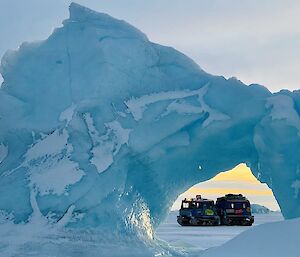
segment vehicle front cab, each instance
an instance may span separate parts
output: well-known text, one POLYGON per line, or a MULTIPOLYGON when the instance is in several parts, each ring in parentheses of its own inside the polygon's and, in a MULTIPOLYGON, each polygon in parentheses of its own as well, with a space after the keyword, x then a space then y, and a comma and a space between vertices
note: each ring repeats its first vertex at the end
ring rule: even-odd
POLYGON ((186 199, 182 200, 181 207, 179 211, 179 216, 177 216, 177 221, 180 225, 185 226, 191 226, 212 225, 219 225, 220 223, 220 219, 218 215, 217 216, 217 211, 213 200, 204 199, 199 196, 195 197, 197 198, 186 199))

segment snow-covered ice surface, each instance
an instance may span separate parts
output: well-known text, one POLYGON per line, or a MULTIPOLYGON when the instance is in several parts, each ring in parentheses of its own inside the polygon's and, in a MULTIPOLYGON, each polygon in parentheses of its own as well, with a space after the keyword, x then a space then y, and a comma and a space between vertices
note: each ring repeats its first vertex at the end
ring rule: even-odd
MULTIPOLYGON (((213 247, 220 246, 232 239, 241 233, 251 228, 252 227, 236 226, 198 227, 184 227, 180 226, 177 222, 177 218, 178 212, 173 211, 169 214, 166 219, 158 228, 155 234, 159 238, 164 240, 176 248, 182 249, 183 248, 188 252, 193 253, 213 247)), ((282 214, 275 212, 276 213, 263 214, 259 214, 255 215, 255 223, 252 225, 255 226, 271 222, 282 221, 283 219, 282 214)))
POLYGON ((233 257, 282 257, 299 257, 299 249, 300 239, 298 235, 299 233, 300 218, 296 218, 288 221, 280 222, 268 223, 261 226, 257 226, 244 232, 238 236, 219 247, 212 248, 208 249, 199 256, 203 257, 220 257, 224 256, 233 257))
POLYGON ((248 86, 237 80, 208 74, 186 56, 172 48, 150 42, 144 34, 129 24, 73 3, 70 7, 70 17, 44 41, 22 44, 17 51, 8 51, 2 59, 0 69, 4 81, 0 89, 0 208, 2 220, 0 230, 11 236, 0 236, 0 255, 5 256, 40 256, 48 251, 54 256, 129 256, 142 254, 152 256, 185 254, 181 252, 175 253, 169 246, 153 238, 155 229, 167 214, 177 196, 195 184, 210 179, 220 172, 228 170, 241 163, 246 163, 256 177, 272 189, 286 219, 300 217, 299 183, 300 179, 300 147, 299 126, 300 96, 299 91, 283 91, 273 94, 262 86, 255 84, 248 86))

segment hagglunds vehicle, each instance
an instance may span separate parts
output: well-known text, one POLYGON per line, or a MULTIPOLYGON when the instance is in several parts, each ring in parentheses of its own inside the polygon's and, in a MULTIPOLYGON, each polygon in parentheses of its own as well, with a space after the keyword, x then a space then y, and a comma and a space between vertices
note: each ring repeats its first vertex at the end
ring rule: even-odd
POLYGON ((216 207, 213 200, 204 199, 199 195, 197 195, 196 198, 186 199, 182 200, 181 207, 179 211, 179 216, 177 216, 177 221, 180 225, 185 226, 195 226, 216 225, 220 225, 220 219, 217 213, 216 207))
POLYGON ((224 225, 237 225, 250 226, 253 224, 254 220, 254 216, 252 216, 251 212, 251 208, 249 200, 241 194, 228 194, 223 197, 217 198, 216 204, 217 210, 218 215, 220 216, 221 224, 224 225))

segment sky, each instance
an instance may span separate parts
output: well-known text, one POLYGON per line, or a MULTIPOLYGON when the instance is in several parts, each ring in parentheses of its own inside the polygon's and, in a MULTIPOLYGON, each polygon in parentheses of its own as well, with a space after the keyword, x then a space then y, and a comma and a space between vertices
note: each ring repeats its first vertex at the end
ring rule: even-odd
POLYGON ((271 190, 267 185, 262 183, 257 180, 251 172, 249 168, 244 164, 240 164, 230 171, 222 172, 210 180, 200 183, 192 187, 178 197, 178 198, 172 207, 173 210, 176 210, 180 208, 181 200, 185 198, 192 198, 198 195, 202 195, 203 198, 206 198, 216 200, 217 197, 223 196, 230 193, 237 194, 241 193, 249 199, 251 203, 257 203, 265 206, 272 210, 281 210, 271 190))
MULTIPOLYGON (((76 2, 101 12, 107 13, 117 18, 125 20, 143 31, 154 42, 175 47, 196 61, 200 67, 212 74, 228 77, 236 77, 247 84, 254 83, 262 84, 274 92, 284 89, 294 90, 299 88, 300 76, 300 1, 295 0, 190 0, 78 0, 76 2)), ((68 18, 68 10, 69 0, 0 0, 0 57, 8 49, 15 49, 24 41, 29 41, 45 39, 55 27, 60 26, 62 20, 68 18)))

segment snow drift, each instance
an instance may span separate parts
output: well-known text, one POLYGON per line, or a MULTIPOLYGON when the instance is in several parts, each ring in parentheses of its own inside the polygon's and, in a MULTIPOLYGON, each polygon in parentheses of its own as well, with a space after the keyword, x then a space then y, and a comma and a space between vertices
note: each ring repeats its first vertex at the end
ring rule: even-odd
POLYGON ((210 179, 218 173, 232 168, 241 163, 246 163, 257 178, 271 187, 286 219, 300 216, 300 147, 299 92, 282 91, 273 95, 264 87, 255 84, 248 86, 237 80, 211 75, 203 71, 190 59, 172 48, 150 42, 144 34, 125 22, 90 10, 76 4, 70 4, 70 17, 44 41, 22 44, 17 51, 8 51, 1 61, 1 73, 4 79, 0 92, 0 209, 4 220, 23 225, 32 222, 32 218, 37 215, 48 224, 58 224, 63 220, 63 226, 80 230, 95 228, 103 233, 117 236, 124 235, 152 239, 154 230, 165 216, 178 195, 196 183, 210 179))
POLYGON ((299 236, 300 218, 292 219, 292 220, 269 223, 254 227, 246 231, 219 247, 209 249, 199 256, 204 257, 219 257, 223 256, 238 257, 286 257, 284 256, 293 257, 299 257, 299 245, 300 241, 299 236))

